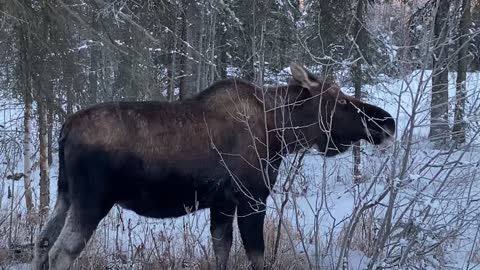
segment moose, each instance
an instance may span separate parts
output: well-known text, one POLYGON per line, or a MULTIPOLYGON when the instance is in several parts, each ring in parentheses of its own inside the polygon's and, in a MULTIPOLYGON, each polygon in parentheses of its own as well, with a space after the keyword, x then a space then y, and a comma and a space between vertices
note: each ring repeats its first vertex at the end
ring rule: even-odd
POLYGON ((290 153, 316 146, 322 155, 331 156, 347 151, 353 143, 362 140, 378 145, 395 134, 395 122, 391 115, 381 108, 361 101, 343 93, 335 83, 319 79, 301 65, 293 64, 291 68, 292 77, 287 85, 261 87, 239 79, 229 79, 218 81, 192 98, 171 103, 153 102, 114 102, 98 104, 70 115, 64 123, 59 136, 59 171, 57 200, 53 211, 35 243, 33 269, 69 269, 88 241, 99 223, 115 204, 147 217, 157 218, 178 217, 199 209, 210 209, 210 228, 217 269, 226 269, 232 241, 232 224, 236 215, 242 242, 252 269, 265 269, 263 229, 267 199, 275 183, 282 160, 290 153))

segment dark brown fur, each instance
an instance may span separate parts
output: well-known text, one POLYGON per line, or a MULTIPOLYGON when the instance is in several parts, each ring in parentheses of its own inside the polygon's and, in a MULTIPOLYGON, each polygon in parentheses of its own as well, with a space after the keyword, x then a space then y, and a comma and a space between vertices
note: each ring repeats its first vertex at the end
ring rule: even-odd
POLYGON ((389 114, 379 108, 359 101, 342 93, 336 85, 320 81, 300 66, 291 66, 294 79, 288 86, 261 88, 241 80, 225 80, 216 83, 192 99, 174 103, 144 102, 120 102, 99 104, 71 115, 63 125, 59 145, 60 170, 57 206, 49 222, 38 238, 33 265, 36 270, 48 265, 54 269, 67 269, 82 249, 99 222, 116 203, 141 215, 158 218, 182 216, 191 210, 209 208, 211 213, 211 230, 218 269, 225 269, 231 244, 233 215, 237 212, 239 228, 244 246, 254 269, 264 268, 263 227, 265 204, 271 188, 275 183, 282 157, 291 152, 317 145, 324 154, 330 156, 347 150, 351 143, 363 139, 371 139, 376 145, 393 134, 396 125, 389 114))

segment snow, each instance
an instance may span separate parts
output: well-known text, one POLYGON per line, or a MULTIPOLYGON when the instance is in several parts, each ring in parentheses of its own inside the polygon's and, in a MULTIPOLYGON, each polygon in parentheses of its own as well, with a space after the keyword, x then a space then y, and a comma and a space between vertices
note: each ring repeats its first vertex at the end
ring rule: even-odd
POLYGON ((87 49, 89 47, 88 44, 87 45, 86 43, 76 48, 77 51, 79 51, 83 49, 87 49))
POLYGON ((20 263, 18 264, 7 266, 4 268, 1 269, 8 270, 30 270, 31 268, 30 264, 24 263, 20 263))
MULTIPOLYGON (((374 203, 375 207, 369 212, 372 216, 371 223, 365 223, 376 228, 383 222, 391 195, 381 195, 393 185, 398 193, 394 206, 392 221, 394 234, 400 235, 406 232, 409 225, 417 231, 414 238, 410 235, 388 238, 390 255, 400 254, 406 247, 426 248, 448 233, 458 233, 456 237, 449 238, 449 242, 442 246, 442 256, 418 258, 417 267, 421 269, 434 269, 441 266, 451 269, 463 269, 466 265, 471 252, 475 247, 474 237, 479 225, 477 218, 480 208, 480 182, 475 181, 480 163, 480 157, 474 145, 466 152, 453 152, 433 150, 427 141, 431 84, 431 70, 415 71, 402 79, 383 78, 381 83, 365 87, 370 102, 383 108, 396 118, 398 125, 396 138, 392 145, 377 147, 365 145, 362 157, 362 175, 365 183, 353 184, 351 152, 328 159, 319 155, 314 151, 306 155, 300 175, 293 186, 285 214, 285 218, 294 233, 295 248, 299 254, 314 255, 316 247, 320 247, 320 257, 313 259, 320 269, 331 269, 337 263, 342 238, 355 213, 355 207, 374 203), (413 143, 408 168, 402 178, 398 171, 402 163, 401 157, 405 154, 402 144, 402 138, 408 130, 412 114, 415 114, 413 143), (309 240, 306 245, 300 245, 299 233, 309 240), (326 248, 328 239, 333 239, 334 247, 326 248)), ((90 245, 101 243, 105 253, 116 251, 125 255, 129 265, 134 266, 135 251, 141 246, 151 248, 159 242, 167 247, 160 248, 181 256, 186 254, 186 246, 189 242, 193 249, 188 256, 203 256, 202 246, 210 246, 209 219, 208 210, 196 212, 177 219, 150 219, 141 217, 130 211, 115 207, 99 226, 90 245)), ((467 78, 467 92, 470 98, 466 110, 466 117, 471 127, 478 126, 478 108, 477 91, 480 87, 480 73, 468 73, 467 78)), ((0 125, 5 126, 5 130, 20 129, 22 108, 10 101, 0 100, 0 125)), ((363 236, 355 234, 346 262, 349 269, 365 269, 371 259, 362 246, 363 236)), ((275 222, 278 215, 275 205, 283 199, 280 188, 293 157, 289 156, 284 163, 274 192, 267 202, 267 220, 275 222)), ((3 180, 0 184, 0 220, 3 213, 8 213, 12 201, 7 199, 6 190, 13 182, 3 180)), ((14 213, 24 213, 22 198, 23 182, 15 182, 15 205, 21 205, 14 213)), ((58 169, 55 161, 51 171, 51 196, 54 203, 58 169)), ((4 176, 7 171, 22 171, 21 155, 16 158, 17 168, 0 167, 0 175, 4 176)), ((456 74, 450 73, 449 95, 453 105, 455 89, 454 83, 456 74)), ((268 78, 274 81, 284 81, 289 71, 288 67, 278 75, 268 78)), ((377 266, 392 267, 390 260, 380 258, 377 266)), ((20 233, 16 233, 15 240, 21 242, 29 241, 20 233)), ((18 264, 7 269, 30 269, 25 264, 18 264)), ((33 174, 34 188, 38 187, 38 170, 33 174)), ((228 75, 239 74, 239 70, 229 68, 228 75)), ((112 264, 120 262, 114 257, 108 257, 112 264)), ((352 92, 351 88, 346 87, 343 91, 352 92)), ((234 235, 238 242, 238 229, 234 235)), ((0 161, 7 157, 2 154, 0 161)), ((411 254, 409 260, 415 260, 411 254)))

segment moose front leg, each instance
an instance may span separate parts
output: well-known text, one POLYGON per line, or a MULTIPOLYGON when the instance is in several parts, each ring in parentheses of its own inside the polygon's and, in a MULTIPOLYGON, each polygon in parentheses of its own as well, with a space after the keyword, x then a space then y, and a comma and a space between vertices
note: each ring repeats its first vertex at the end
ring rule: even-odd
POLYGON ((256 202, 250 200, 246 201, 239 204, 237 211, 238 216, 237 219, 239 229, 244 247, 247 255, 251 263, 252 269, 257 270, 261 270, 265 269, 264 250, 265 250, 263 229, 265 216, 265 200, 261 200, 256 202))
POLYGON ((232 236, 233 226, 232 226, 235 207, 233 203, 227 202, 220 202, 215 204, 217 205, 210 209, 211 223, 210 229, 212 238, 213 247, 215 255, 216 261, 216 270, 226 270, 227 268, 228 259, 232 243, 232 236))

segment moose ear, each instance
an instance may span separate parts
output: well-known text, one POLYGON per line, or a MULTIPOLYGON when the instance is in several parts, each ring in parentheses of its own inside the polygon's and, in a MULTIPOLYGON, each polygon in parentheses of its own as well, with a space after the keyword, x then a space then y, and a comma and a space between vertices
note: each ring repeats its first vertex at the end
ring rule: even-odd
POLYGON ((319 86, 319 83, 314 79, 315 77, 306 70, 303 66, 296 64, 292 64, 290 67, 291 72, 294 80, 298 82, 303 88, 310 89, 314 88, 319 86))

